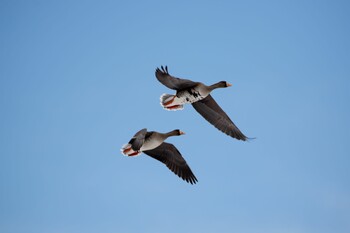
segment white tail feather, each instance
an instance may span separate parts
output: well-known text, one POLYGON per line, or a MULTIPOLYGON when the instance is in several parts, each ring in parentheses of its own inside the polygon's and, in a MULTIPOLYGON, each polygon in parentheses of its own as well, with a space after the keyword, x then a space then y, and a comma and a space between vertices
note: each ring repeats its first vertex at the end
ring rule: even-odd
POLYGON ((121 150, 120 150, 123 155, 126 156, 137 156, 141 154, 141 151, 136 151, 138 152, 134 151, 131 147, 131 144, 126 144, 122 146, 121 150), (137 154, 134 154, 135 153, 137 154), (133 154, 135 155, 132 155, 133 154))
POLYGON ((127 149, 131 147, 131 144, 125 144, 123 145, 121 150, 127 149))
POLYGON ((163 106, 164 108, 164 104, 169 101, 175 96, 173 95, 164 93, 164 95, 163 93, 160 97, 160 102, 161 106, 163 106))
POLYGON ((180 104, 174 103, 175 102, 178 102, 176 97, 174 96, 176 95, 166 94, 167 93, 160 95, 160 103, 163 108, 169 111, 183 110, 182 109, 184 108, 183 105, 184 104, 180 104), (168 104, 166 107, 165 104, 166 103, 173 100, 175 98, 173 103, 168 104))

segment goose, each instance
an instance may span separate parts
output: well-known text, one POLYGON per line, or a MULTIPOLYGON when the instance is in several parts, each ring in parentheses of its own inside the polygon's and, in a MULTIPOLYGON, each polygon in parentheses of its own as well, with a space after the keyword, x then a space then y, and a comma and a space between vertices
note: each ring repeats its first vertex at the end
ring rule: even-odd
POLYGON ((159 68, 156 68, 155 75, 158 81, 167 87, 176 91, 176 95, 168 94, 162 94, 160 98, 160 103, 163 108, 170 111, 181 110, 183 109, 184 104, 190 103, 199 114, 219 130, 228 135, 239 140, 245 141, 248 139, 238 128, 229 117, 216 102, 210 94, 214 90, 218 88, 224 88, 232 86, 231 84, 225 81, 221 81, 209 86, 206 85, 200 82, 196 82, 186 79, 178 78, 170 75, 167 66, 159 68))
POLYGON ((184 132, 178 129, 171 131, 167 133, 162 133, 154 131, 149 131, 145 128, 137 132, 128 143, 122 146, 121 151, 123 155, 128 156, 139 156, 142 152, 155 159, 163 163, 174 173, 184 180, 189 183, 194 184, 198 181, 185 160, 180 153, 176 147, 172 144, 164 142, 167 138, 173 136, 177 136, 185 134, 184 132))

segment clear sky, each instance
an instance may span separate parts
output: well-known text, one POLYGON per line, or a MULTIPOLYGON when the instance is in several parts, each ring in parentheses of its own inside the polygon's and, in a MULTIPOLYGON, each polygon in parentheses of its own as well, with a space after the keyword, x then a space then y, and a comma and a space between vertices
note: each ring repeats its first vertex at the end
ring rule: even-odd
POLYGON ((47 1, 1 0, 0 5, 0 138, 0 232, 13 233, 138 232, 149 233, 162 232, 239 233, 350 233, 350 108, 349 104, 350 96, 350 5, 348 1, 319 0, 273 1, 47 1), (163 110, 159 104, 159 95, 174 92, 160 84, 153 74, 159 65, 168 65, 171 74, 210 84, 223 80, 233 84, 230 88, 216 90, 212 95, 246 136, 258 138, 250 142, 237 141, 221 133, 208 123, 189 105, 182 111, 171 112, 163 110), (119 150, 139 129, 144 128, 164 132, 179 128, 187 135, 168 139, 180 150, 200 182, 193 186, 181 180, 159 162, 145 155, 134 158, 123 157, 119 150))

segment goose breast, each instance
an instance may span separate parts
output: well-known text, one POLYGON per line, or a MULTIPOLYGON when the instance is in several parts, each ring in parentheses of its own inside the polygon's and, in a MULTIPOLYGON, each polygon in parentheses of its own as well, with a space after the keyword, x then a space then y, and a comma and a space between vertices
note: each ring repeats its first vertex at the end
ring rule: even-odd
POLYGON ((150 137, 146 138, 144 143, 140 149, 141 151, 145 151, 154 149, 156 148, 160 145, 161 145, 164 140, 160 140, 162 139, 158 137, 157 138, 155 134, 151 135, 150 137))
POLYGON ((193 87, 188 89, 177 92, 176 96, 180 99, 182 103, 193 103, 201 100, 208 96, 211 93, 205 89, 203 85, 197 85, 193 87))

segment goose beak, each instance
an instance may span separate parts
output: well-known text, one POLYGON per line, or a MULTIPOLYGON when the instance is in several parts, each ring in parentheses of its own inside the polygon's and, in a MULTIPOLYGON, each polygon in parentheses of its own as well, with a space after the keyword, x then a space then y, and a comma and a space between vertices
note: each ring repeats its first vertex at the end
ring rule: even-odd
POLYGON ((186 132, 180 131, 180 135, 184 135, 185 133, 186 132))
POLYGON ((229 83, 226 83, 227 87, 229 87, 233 85, 229 83))

